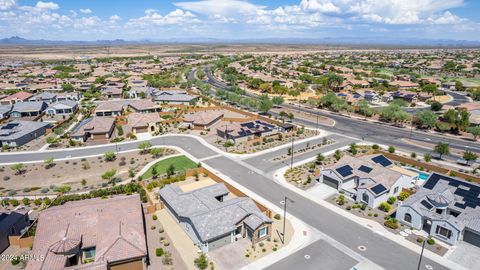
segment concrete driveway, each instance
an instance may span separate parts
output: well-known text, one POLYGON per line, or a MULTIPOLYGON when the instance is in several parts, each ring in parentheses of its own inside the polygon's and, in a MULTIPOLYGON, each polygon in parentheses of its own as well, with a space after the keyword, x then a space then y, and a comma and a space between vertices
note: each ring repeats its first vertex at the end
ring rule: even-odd
POLYGON ((215 250, 208 253, 209 257, 213 260, 216 265, 216 269, 227 270, 239 269, 248 263, 245 257, 245 251, 251 244, 250 240, 246 239, 247 238, 243 238, 235 242, 219 248, 215 250))
POLYGON ((312 187, 305 191, 315 196, 317 198, 324 200, 332 196, 332 195, 336 194, 337 190, 334 188, 327 185, 323 183, 317 183, 312 187))
POLYGON ((463 241, 459 241, 456 246, 447 256, 448 259, 457 263, 469 269, 478 269, 480 262, 480 248, 472 245, 463 241))

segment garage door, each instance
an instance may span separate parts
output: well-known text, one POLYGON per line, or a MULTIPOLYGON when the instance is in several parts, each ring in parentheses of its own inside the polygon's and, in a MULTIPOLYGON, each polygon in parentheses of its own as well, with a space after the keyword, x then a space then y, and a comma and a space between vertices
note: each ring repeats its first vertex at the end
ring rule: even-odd
POLYGON ((466 230, 464 233, 463 241, 464 239, 464 241, 476 246, 480 247, 480 234, 466 230))
POLYGON ((329 177, 325 176, 323 176, 323 183, 327 185, 336 189, 338 189, 338 181, 329 177))
POLYGON ((231 237, 232 236, 228 235, 224 237, 210 242, 208 244, 208 250, 211 251, 215 250, 216 249, 226 245, 230 243, 231 243, 231 237))

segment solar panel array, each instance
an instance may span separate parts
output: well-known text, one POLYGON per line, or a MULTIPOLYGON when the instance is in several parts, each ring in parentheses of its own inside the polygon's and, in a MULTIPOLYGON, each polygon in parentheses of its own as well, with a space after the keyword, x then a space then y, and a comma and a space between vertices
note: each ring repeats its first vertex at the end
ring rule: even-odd
POLYGON ((465 210, 468 207, 473 208, 480 207, 480 187, 474 184, 463 181, 440 174, 435 173, 430 176, 426 182, 423 187, 432 191, 439 181, 444 181, 448 182, 448 185, 455 188, 454 194, 462 198, 462 202, 456 202, 455 206, 465 210))
POLYGON ((431 210, 433 207, 434 206, 425 200, 422 200, 421 203, 423 206, 429 210, 431 210))
POLYGON ((359 170, 366 173, 370 173, 372 170, 373 169, 369 167, 364 165, 362 165, 357 169, 359 170))
POLYGON ((345 177, 351 175, 352 173, 353 168, 352 167, 348 165, 345 165, 341 167, 336 169, 337 172, 343 177, 345 177))
POLYGON ((386 189, 387 191, 387 188, 381 184, 379 184, 371 188, 372 192, 373 192, 377 195, 385 191, 386 189))
POLYGON ((386 156, 380 155, 378 156, 377 156, 371 159, 374 162, 383 166, 383 167, 387 167, 393 164, 392 163, 392 162, 385 157, 386 156))

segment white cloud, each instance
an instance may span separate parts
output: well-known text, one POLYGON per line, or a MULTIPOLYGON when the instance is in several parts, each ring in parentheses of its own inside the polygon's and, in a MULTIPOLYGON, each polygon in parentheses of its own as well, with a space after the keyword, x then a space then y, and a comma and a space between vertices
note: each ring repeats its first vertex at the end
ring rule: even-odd
POLYGON ((80 12, 85 14, 89 14, 92 13, 92 10, 91 10, 87 8, 88 9, 79 9, 80 12))
POLYGON ((110 22, 116 22, 122 19, 121 18, 121 17, 116 14, 109 17, 110 22))
POLYGON ((315 11, 323 13, 338 13, 340 12, 340 8, 338 7, 330 1, 328 0, 302 0, 299 6, 303 9, 311 11, 315 11))
POLYGON ((16 6, 16 0, 0 0, 0 10, 9 10, 16 6))
POLYGON ((177 9, 163 16, 157 10, 151 9, 147 9, 145 12, 145 16, 135 19, 131 19, 127 24, 134 25, 143 26, 147 26, 150 24, 157 25, 168 25, 183 24, 189 22, 197 22, 196 16, 190 12, 181 10, 182 9, 177 9))
POLYGON ((35 7, 40 10, 54 10, 59 9, 59 5, 53 2, 48 2, 38 1, 35 7))

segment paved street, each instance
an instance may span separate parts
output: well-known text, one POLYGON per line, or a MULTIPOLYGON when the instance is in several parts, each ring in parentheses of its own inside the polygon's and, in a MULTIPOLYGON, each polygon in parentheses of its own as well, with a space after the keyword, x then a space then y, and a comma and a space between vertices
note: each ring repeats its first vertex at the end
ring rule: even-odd
POLYGON ((270 270, 289 270, 293 269, 302 270, 316 270, 320 269, 337 270, 346 270, 351 268, 359 262, 350 257, 323 240, 319 240, 308 246, 283 259, 267 268, 270 270))

